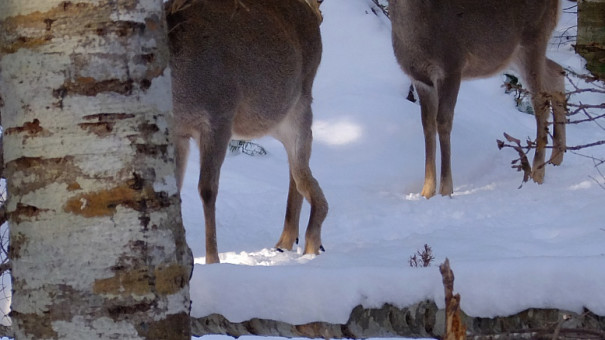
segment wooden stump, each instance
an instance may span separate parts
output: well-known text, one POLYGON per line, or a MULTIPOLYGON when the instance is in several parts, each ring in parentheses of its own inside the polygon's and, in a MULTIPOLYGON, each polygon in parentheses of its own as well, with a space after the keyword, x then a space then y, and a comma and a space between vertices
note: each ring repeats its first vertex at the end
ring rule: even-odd
POLYGON ((446 311, 446 331, 443 340, 466 340, 466 328, 460 316, 460 294, 453 294, 454 275, 449 264, 449 259, 446 258, 445 262, 439 267, 443 280, 443 284, 445 293, 446 311))

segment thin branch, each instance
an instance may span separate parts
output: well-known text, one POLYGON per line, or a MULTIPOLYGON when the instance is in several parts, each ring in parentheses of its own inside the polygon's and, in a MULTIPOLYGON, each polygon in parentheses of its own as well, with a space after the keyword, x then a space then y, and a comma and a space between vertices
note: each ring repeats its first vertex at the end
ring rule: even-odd
MULTIPOLYGON (((388 19, 389 16, 388 5, 382 4, 381 4, 379 0, 372 0, 372 1, 381 11, 388 19)), ((377 14, 374 8, 371 8, 371 9, 376 16, 377 14)))
POLYGON ((572 5, 570 6, 562 9, 562 10, 567 13, 577 13, 577 5, 572 5), (576 10, 572 12, 568 12, 573 9, 575 8, 576 10))
MULTIPOLYGON (((567 105, 570 107, 576 108, 574 110, 568 113, 568 116, 573 116, 588 109, 605 109, 605 103, 593 105, 589 104, 574 104, 572 103, 567 105)), ((604 114, 591 118, 593 119, 582 120, 585 121, 589 121, 601 118, 605 116, 605 114, 604 114)), ((568 122, 572 124, 573 124, 577 122, 575 121, 568 122)))
MULTIPOLYGON (((565 71, 567 79, 571 82, 572 82, 571 77, 570 79, 569 75, 572 75, 588 83, 593 83, 598 81, 599 79, 596 77, 590 74, 582 74, 578 73, 572 69, 570 68, 565 68, 565 71)), ((604 86, 599 86, 602 87, 604 86)))
MULTIPOLYGON (((523 147, 517 143, 516 145, 504 143, 503 141, 497 140, 499 149, 506 148, 512 148, 525 156, 530 151, 528 150, 536 147, 534 145, 526 146, 525 147, 527 151, 523 151, 523 147)), ((566 146, 567 151, 575 151, 587 148, 601 145, 605 145, 605 140, 601 140, 595 142, 586 144, 571 146, 566 146)), ((554 147, 548 144, 544 149, 551 149, 554 147)))
POLYGON ((603 189, 605 190, 605 176, 601 171, 600 167, 599 166, 604 163, 605 163, 605 160, 600 160, 593 158, 593 161, 595 165, 595 168, 596 170, 603 180, 604 181, 600 181, 596 178, 592 176, 589 176, 593 181, 603 189))
POLYGON ((559 40, 558 44, 557 42, 557 47, 559 47, 565 43, 571 41, 576 41, 577 39, 577 34, 573 33, 573 32, 568 34, 569 31, 574 28, 577 28, 577 25, 573 25, 568 27, 561 33, 562 34, 552 37, 559 40))
POLYGON ((568 95, 572 95, 582 93, 591 93, 604 94, 605 92, 605 90, 598 89, 594 88, 586 88, 580 89, 582 88, 576 88, 575 90, 567 92, 568 95))
MULTIPOLYGON (((605 140, 601 140, 595 142, 581 145, 571 146, 566 146, 567 150, 580 150, 586 148, 602 145, 605 145, 605 140)), ((551 147, 546 147, 549 148, 553 148, 551 147)))
POLYGON ((594 161, 595 165, 595 167, 597 167, 603 164, 605 164, 605 159, 600 159, 593 156, 586 155, 576 152, 572 150, 571 153, 575 154, 575 155, 590 159, 594 161))
MULTIPOLYGON (((573 121, 574 124, 578 124, 575 122, 585 122, 589 121, 594 122, 597 126, 603 130, 605 130, 605 127, 602 126, 597 119, 604 117, 605 117, 605 114, 602 114, 595 117, 590 113, 586 110, 589 108, 601 109, 605 109, 605 103, 597 105, 585 105, 581 103, 577 107, 579 108, 573 112, 573 116, 574 115, 581 112, 587 117, 589 118, 586 119, 573 121)), ((573 105, 568 105, 571 106, 573 105)), ((571 123, 573 122, 568 122, 571 123)))

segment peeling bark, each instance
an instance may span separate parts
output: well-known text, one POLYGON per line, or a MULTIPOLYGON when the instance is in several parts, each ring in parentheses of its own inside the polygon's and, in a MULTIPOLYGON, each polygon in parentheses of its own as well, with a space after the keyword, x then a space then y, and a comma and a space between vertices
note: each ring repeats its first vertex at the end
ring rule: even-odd
POLYGON ((97 338, 143 339, 152 338, 190 339, 189 312, 189 279, 192 268, 192 257, 186 242, 180 212, 180 202, 174 177, 173 151, 169 137, 172 105, 167 45, 162 0, 87 1, 31 0, 2 0, 0 4, 0 92, 2 96, 4 159, 9 198, 6 206, 9 217, 13 287, 12 312, 14 336, 20 339, 97 338))

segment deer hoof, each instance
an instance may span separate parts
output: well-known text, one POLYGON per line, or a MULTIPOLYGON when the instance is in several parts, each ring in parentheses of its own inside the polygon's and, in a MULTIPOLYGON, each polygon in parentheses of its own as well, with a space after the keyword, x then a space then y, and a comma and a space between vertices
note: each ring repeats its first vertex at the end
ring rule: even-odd
POLYGON ((532 178, 534 182, 538 184, 542 184, 544 181, 544 169, 542 168, 543 169, 538 169, 533 172, 532 173, 532 178))
POLYGON ((275 248, 276 251, 280 253, 283 253, 285 251, 283 249, 279 248, 275 248))
POLYGON ((434 186, 424 186, 422 191, 421 194, 421 195, 427 199, 429 199, 435 195, 435 191, 436 191, 434 186))
POLYGON ((550 163, 556 166, 560 165, 562 162, 564 153, 560 151, 553 151, 553 153, 550 160, 550 163))
POLYGON ((323 245, 320 245, 319 249, 321 252, 325 252, 326 251, 323 245))
POLYGON ((304 249, 303 255, 311 254, 318 255, 322 252, 325 252, 325 248, 320 244, 320 246, 318 247, 313 246, 308 243, 305 246, 305 251, 304 249))
POLYGON ((279 242, 275 245, 275 248, 280 250, 285 251, 285 250, 290 251, 293 249, 293 245, 294 241, 286 241, 282 239, 284 238, 280 238, 279 242))

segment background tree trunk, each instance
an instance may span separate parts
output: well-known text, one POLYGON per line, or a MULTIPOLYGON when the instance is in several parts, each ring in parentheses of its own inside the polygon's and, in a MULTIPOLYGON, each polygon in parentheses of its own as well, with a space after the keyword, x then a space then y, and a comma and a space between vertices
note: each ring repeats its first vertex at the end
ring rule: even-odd
POLYGON ((9 196, 8 203, 13 284, 12 314, 15 336, 20 339, 87 339, 108 338, 131 339, 190 339, 189 287, 192 259, 185 237, 174 175, 173 152, 169 136, 172 103, 165 27, 161 0, 91 0, 74 2, 55 0, 1 0, 0 5, 0 92, 3 98, 4 157, 9 196))
POLYGON ((576 51, 586 59, 587 63, 586 67, 594 75, 601 79, 605 79, 605 0, 578 0, 578 27, 576 51))

